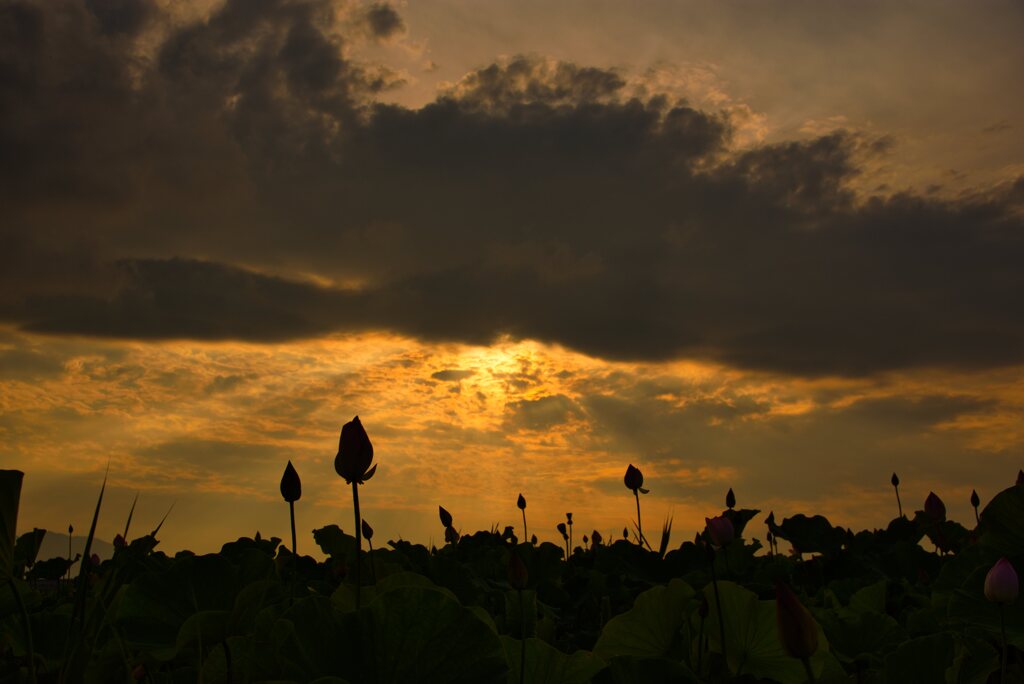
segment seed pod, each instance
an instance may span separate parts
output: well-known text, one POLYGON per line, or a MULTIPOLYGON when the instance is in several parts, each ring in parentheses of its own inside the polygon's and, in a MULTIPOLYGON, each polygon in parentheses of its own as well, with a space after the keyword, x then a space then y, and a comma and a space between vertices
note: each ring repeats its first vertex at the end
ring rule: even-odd
POLYGON ((289 459, 280 482, 280 491, 285 501, 292 502, 299 500, 301 497, 301 482, 297 472, 289 459))

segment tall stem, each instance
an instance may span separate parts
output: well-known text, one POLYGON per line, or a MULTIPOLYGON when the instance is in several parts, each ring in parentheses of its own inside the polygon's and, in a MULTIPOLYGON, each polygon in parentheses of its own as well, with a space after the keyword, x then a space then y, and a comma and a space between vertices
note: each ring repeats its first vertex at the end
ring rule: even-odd
POLYGON ((355 560, 355 570, 354 575, 356 590, 356 611, 360 606, 360 559, 362 535, 361 528, 361 519, 359 506, 358 487, 357 482, 352 482, 355 523, 355 529, 357 545, 355 560))
POLYGON ((522 593, 522 589, 518 589, 518 594, 520 613, 521 641, 520 674, 520 684, 524 684, 525 680, 525 645, 526 636, 525 611, 522 593))
POLYGON ((715 601, 719 624, 723 658, 727 660, 726 641, 724 625, 724 619, 717 584, 717 580, 714 568, 714 555, 712 555, 710 564, 713 588, 715 597, 715 601))
POLYGON ((529 543, 528 529, 527 528, 525 513, 525 509, 521 509, 523 519, 524 527, 524 532, 523 539, 524 543, 529 543))
POLYGON ((634 492, 636 500, 637 512, 637 525, 641 543, 646 546, 650 551, 650 546, 645 537, 642 530, 642 525, 641 521, 639 497, 639 491, 635 489, 634 492))
POLYGON ((297 556, 296 530, 295 521, 294 501, 289 501, 291 525, 292 547, 293 556, 297 556))
POLYGON ((807 674, 809 684, 815 684, 816 681, 808 658, 801 658, 806 674, 807 674))
POLYGON ((1006 684, 1007 653, 1007 644, 1005 624, 1005 608, 1003 604, 999 604, 999 608, 1001 632, 1001 665, 1000 684, 1006 684))

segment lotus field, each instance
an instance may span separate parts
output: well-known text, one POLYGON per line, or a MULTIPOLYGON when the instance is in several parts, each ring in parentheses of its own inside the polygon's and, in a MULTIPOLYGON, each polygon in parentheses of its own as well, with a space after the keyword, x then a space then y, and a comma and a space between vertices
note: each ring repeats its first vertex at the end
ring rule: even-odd
POLYGON ((946 518, 945 505, 932 493, 917 512, 904 512, 897 475, 892 474, 894 520, 885 529, 856 532, 832 525, 818 514, 752 522, 761 510, 739 507, 733 490, 696 538, 673 545, 670 520, 644 527, 642 497, 648 493, 642 472, 631 464, 625 468, 621 534, 609 539, 567 513, 564 522, 529 518, 528 493, 509 492, 509 518, 516 526, 470 533, 457 525, 458 513, 438 507, 445 543, 440 549, 397 540, 374 544, 373 511, 359 510, 359 488, 378 485, 372 444, 358 418, 343 426, 335 468, 352 498, 352 519, 296 535, 295 512, 301 505, 301 474, 288 462, 279 486, 290 517, 290 540, 255 536, 227 542, 217 554, 162 553, 158 530, 131 539, 131 514, 109 561, 90 553, 104 494, 100 491, 82 558, 37 559, 43 529, 14 537, 23 473, 0 470, 0 682, 202 682, 212 684, 256 682, 379 683, 439 682, 500 683, 813 682, 963 684, 1024 681, 1024 616, 1017 572, 1024 562, 1024 476, 984 505, 974 494, 975 519, 967 526, 946 518), (534 531, 558 529, 563 544, 538 543, 534 531), (327 560, 301 554, 315 543, 327 560))

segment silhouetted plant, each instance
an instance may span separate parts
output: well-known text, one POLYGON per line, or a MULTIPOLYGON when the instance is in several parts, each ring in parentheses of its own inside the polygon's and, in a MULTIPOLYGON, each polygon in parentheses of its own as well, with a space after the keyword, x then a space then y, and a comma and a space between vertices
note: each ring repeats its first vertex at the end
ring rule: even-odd
POLYGON ((971 497, 970 498, 970 502, 974 510, 976 521, 976 525, 980 523, 980 518, 978 510, 980 503, 980 498, 976 491, 972 489, 971 497))
POLYGON ((374 530, 364 518, 361 523, 362 527, 362 534, 364 538, 366 538, 369 548, 369 553, 372 579, 374 584, 377 584, 377 579, 373 551, 372 541, 374 530))
POLYGON ((529 538, 527 524, 525 514, 526 505, 526 501, 522 493, 520 493, 517 500, 517 506, 521 511, 523 520, 524 530, 524 534, 523 536, 524 540, 529 538))
POLYGON ((356 541, 357 541, 354 574, 356 589, 356 609, 360 604, 360 561, 362 534, 362 519, 360 513, 358 494, 358 485, 368 481, 375 473, 377 465, 371 465, 373 458, 373 447, 357 415, 352 421, 343 425, 340 436, 338 452, 335 459, 335 470, 348 483, 352 485, 356 541))
POLYGON ((818 649, 818 638, 817 625, 811 615, 788 586, 781 581, 776 583, 776 623, 780 641, 788 655, 801 661, 808 677, 808 681, 813 683, 815 679, 809 660, 818 649))
POLYGON ((570 550, 573 546, 573 520, 571 512, 567 512, 566 515, 568 530, 568 539, 570 550))
POLYGON ((658 552, 660 557, 664 558, 669 546, 673 521, 673 516, 668 516, 663 524, 662 532, 658 552))
POLYGON ((725 498, 725 502, 727 509, 733 509, 736 504, 736 498, 732 488, 729 488, 725 498))
POLYGON ((642 487, 644 480, 642 472, 631 464, 629 464, 624 477, 624 483, 627 488, 633 491, 636 500, 637 516, 637 524, 638 536, 640 543, 650 549, 650 546, 643 534, 639 498, 640 493, 646 494, 650 491, 642 487))
POLYGON ((933 523, 939 523, 945 520, 946 516, 946 507, 940 498, 933 492, 929 492, 924 504, 924 512, 927 518, 933 523))
POLYGON ((561 535, 566 548, 566 560, 568 561, 570 555, 569 538, 567 528, 565 523, 558 523, 556 528, 561 535))
POLYGON ((894 489, 897 501, 898 507, 898 515, 901 519, 903 516, 902 507, 898 489, 900 482, 899 478, 894 471, 891 476, 890 482, 894 489))
POLYGON ((292 551, 293 555, 297 555, 297 550, 295 516, 294 502, 301 498, 301 482, 297 472, 289 459, 281 479, 280 484, 280 491, 284 500, 289 503, 292 544, 292 551))

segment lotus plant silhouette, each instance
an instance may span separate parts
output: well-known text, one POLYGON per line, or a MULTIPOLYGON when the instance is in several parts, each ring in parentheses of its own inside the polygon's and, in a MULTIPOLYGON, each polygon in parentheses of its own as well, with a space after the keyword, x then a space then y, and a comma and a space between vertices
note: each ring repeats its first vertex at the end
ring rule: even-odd
POLYGON ((893 472, 890 480, 891 484, 894 488, 895 494, 897 499, 898 509, 898 514, 901 519, 903 517, 902 506, 900 498, 898 489, 900 482, 899 478, 895 472, 893 472))
POLYGON ((357 415, 352 421, 343 425, 339 440, 339 446, 334 465, 337 473, 348 483, 352 485, 352 489, 355 523, 355 531, 357 544, 354 577, 356 588, 356 609, 360 604, 360 560, 362 537, 362 519, 360 513, 358 494, 358 486, 374 476, 377 465, 371 465, 373 460, 373 446, 357 415))
POLYGON ((301 482, 297 472, 289 459, 281 479, 280 484, 280 490, 283 498, 289 504, 292 541, 292 551, 293 555, 297 555, 297 549, 294 502, 301 498, 301 482))
POLYGON ((517 500, 517 506, 521 511, 523 519, 524 530, 523 539, 525 540, 529 539, 527 524, 525 514, 526 505, 526 501, 522 493, 520 493, 517 500))
POLYGON ((970 502, 974 510, 976 519, 976 525, 980 523, 980 518, 978 510, 980 503, 980 498, 976 491, 972 489, 971 497, 970 498, 970 502))
POLYGON ((640 543, 649 549, 651 548, 646 539, 643 533, 640 509, 639 493, 648 494, 649 490, 643 488, 644 477, 641 471, 630 463, 624 476, 624 485, 633 492, 636 500, 637 514, 637 530, 640 543))

